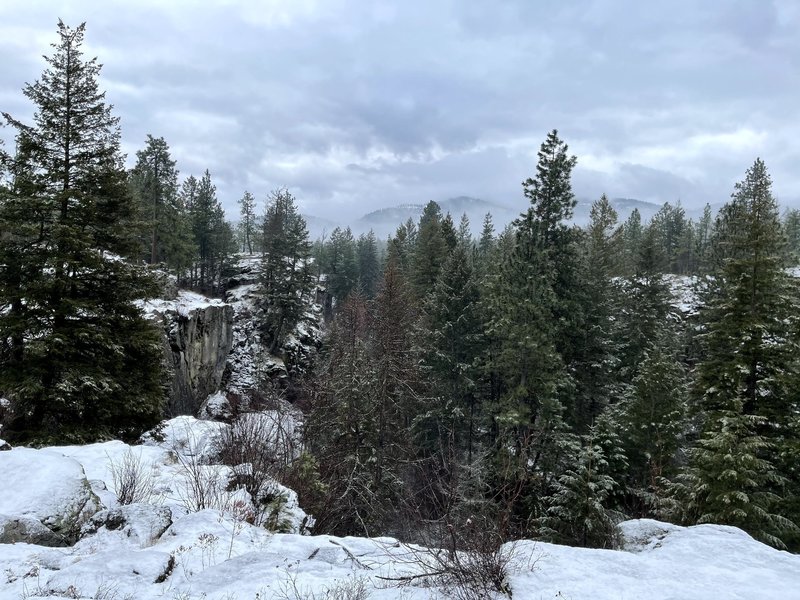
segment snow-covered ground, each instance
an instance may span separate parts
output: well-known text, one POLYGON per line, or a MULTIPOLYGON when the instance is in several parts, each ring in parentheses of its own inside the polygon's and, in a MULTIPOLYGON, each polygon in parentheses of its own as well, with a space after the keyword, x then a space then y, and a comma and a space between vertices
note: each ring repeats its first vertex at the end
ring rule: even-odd
MULTIPOLYGON (((143 445, 132 447, 116 442, 33 450, 20 447, 0 453, 0 532, 15 522, 45 528, 83 523, 76 543, 69 547, 49 547, 20 542, 0 544, 0 599, 51 598, 254 600, 316 598, 424 599, 445 597, 445 590, 423 577, 400 589, 392 579, 421 573, 420 562, 430 555, 423 549, 409 548, 390 538, 370 539, 298 534, 307 520, 290 489, 279 488, 283 498, 276 521, 289 533, 274 533, 252 523, 249 494, 226 485, 233 470, 214 463, 215 438, 229 425, 181 417, 168 421, 158 435, 148 436, 143 445), (132 459, 152 484, 138 503, 120 506, 115 491, 121 464, 132 459), (193 483, 199 478, 213 489, 202 510, 193 483)), ((708 525, 685 528, 649 520, 623 522, 625 551, 592 550, 530 542, 505 546, 512 553, 508 581, 514 599, 604 600, 681 599, 800 600, 800 557, 766 547, 736 528, 708 525)))

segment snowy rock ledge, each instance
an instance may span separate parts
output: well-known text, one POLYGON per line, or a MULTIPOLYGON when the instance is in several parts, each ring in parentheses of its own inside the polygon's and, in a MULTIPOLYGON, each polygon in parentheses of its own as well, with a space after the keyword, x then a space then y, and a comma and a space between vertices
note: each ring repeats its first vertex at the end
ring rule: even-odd
POLYGON ((18 448, 0 453, 0 478, 5 488, 0 497, 0 543, 30 541, 49 546, 66 546, 75 542, 84 523, 101 508, 100 501, 93 492, 80 463, 53 451, 18 448))

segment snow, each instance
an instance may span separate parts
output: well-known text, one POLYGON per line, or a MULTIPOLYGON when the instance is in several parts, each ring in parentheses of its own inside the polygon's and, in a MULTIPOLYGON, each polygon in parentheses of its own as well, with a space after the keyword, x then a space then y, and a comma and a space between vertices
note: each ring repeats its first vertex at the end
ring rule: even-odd
MULTIPOLYGON (((117 442, 33 450, 21 447, 0 454, 0 476, 6 492, 0 496, 0 512, 43 518, 72 502, 76 485, 86 487, 84 472, 109 508, 97 513, 83 526, 81 538, 73 547, 53 549, 26 543, 0 544, 0 600, 37 597, 62 598, 101 598, 247 600, 287 597, 333 597, 336 590, 363 586, 373 600, 401 598, 408 600, 445 597, 435 581, 416 579, 401 591, 389 579, 421 572, 418 559, 427 552, 389 538, 374 539, 273 533, 242 519, 241 506, 250 500, 245 491, 220 489, 219 505, 191 512, 179 495, 186 477, 183 464, 188 463, 224 482, 230 477, 230 468, 214 464, 215 439, 228 425, 181 417, 166 422, 157 433, 146 436, 143 445, 133 447, 117 442), (128 456, 134 456, 153 477, 153 495, 148 502, 118 507, 113 489, 113 466, 128 456)), ((622 522, 624 550, 594 550, 523 541, 503 547, 512 555, 508 580, 515 599, 624 600, 646 598, 654 600, 703 599, 749 600, 800 599, 800 557, 767 547, 736 528, 714 525, 684 527, 648 520, 622 522)), ((298 529, 305 515, 291 490, 280 488, 289 500, 281 516, 298 529)), ((250 417, 276 423, 273 413, 250 417)))
POLYGON ((222 307, 228 304, 220 299, 209 298, 198 293, 186 290, 179 290, 176 299, 162 299, 140 300, 135 302, 147 316, 159 314, 175 313, 182 317, 188 317, 192 311, 205 309, 211 307, 222 307))
POLYGON ((691 316, 698 312, 700 305, 700 301, 697 291, 700 284, 700 279, 695 276, 687 276, 667 274, 663 276, 665 283, 668 283, 673 300, 672 304, 677 309, 685 316, 691 316))
POLYGON ((3 483, 3 491, 0 495, 0 515, 13 518, 22 517, 33 519, 40 522, 50 529, 67 534, 79 527, 92 514, 101 508, 96 498, 92 493, 82 467, 80 463, 51 450, 38 450, 27 448, 16 448, 9 451, 0 452, 0 479, 3 483))
POLYGON ((686 528, 649 520, 623 522, 621 526, 628 551, 590 550, 543 544, 537 545, 540 555, 535 572, 512 577, 512 587, 523 586, 537 590, 538 597, 546 598, 597 599, 603 598, 626 599, 710 599, 743 600, 780 598, 788 600, 800 598, 800 556, 778 551, 760 543, 736 528, 714 525, 700 525, 686 528))

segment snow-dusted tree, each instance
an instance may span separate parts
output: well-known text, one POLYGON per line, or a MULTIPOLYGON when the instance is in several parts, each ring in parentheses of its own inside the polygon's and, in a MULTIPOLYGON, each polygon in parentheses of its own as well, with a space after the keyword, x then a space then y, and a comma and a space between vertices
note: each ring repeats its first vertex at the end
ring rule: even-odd
POLYGON ((354 293, 348 297, 340 307, 314 379, 309 386, 307 419, 304 429, 307 448, 315 456, 326 493, 318 497, 309 499, 316 518, 315 532, 341 535, 374 533, 386 510, 375 487, 372 473, 375 450, 375 435, 378 416, 374 399, 376 376, 369 347, 369 314, 365 300, 360 294, 354 293))
POLYGON ((553 483, 553 491, 545 500, 546 510, 539 522, 542 528, 540 534, 550 541, 583 547, 606 548, 616 548, 620 540, 620 534, 611 514, 605 505, 617 484, 608 472, 609 465, 604 450, 596 441, 594 431, 585 437, 583 445, 578 454, 574 467, 569 468, 553 483))
POLYGON ((356 245, 356 255, 358 271, 358 284, 361 291, 367 298, 371 298, 375 295, 380 275, 380 264, 378 254, 377 242, 374 233, 371 229, 368 233, 359 235, 356 245))
POLYGON ((706 427, 706 431, 696 446, 690 450, 690 464, 680 475, 673 491, 676 502, 676 513, 685 521, 691 523, 715 523, 731 525, 745 530, 759 540, 779 548, 785 548, 785 539, 789 535, 798 533, 797 525, 781 511, 786 502, 775 491, 783 488, 788 482, 777 471, 770 457, 774 455, 776 448, 755 431, 765 424, 765 418, 745 414, 737 410, 727 410, 716 413, 706 427))
POLYGON ((250 192, 245 191, 243 197, 239 200, 241 221, 240 220, 242 243, 242 250, 252 255, 254 242, 256 235, 257 222, 256 221, 256 201, 254 196, 250 192))
POLYGON ((134 435, 159 420, 162 405, 160 340, 155 328, 146 322, 132 300, 155 290, 152 280, 142 269, 124 260, 138 252, 134 223, 135 205, 130 195, 120 147, 119 123, 98 86, 99 62, 83 59, 84 24, 74 29, 58 22, 59 39, 40 79, 24 88, 24 94, 35 106, 32 126, 4 115, 8 123, 17 130, 18 153, 12 167, 15 182, 0 206, 3 234, 0 238, 0 343, 9 344, 11 360, 0 368, 0 387, 13 402, 12 420, 4 430, 4 437, 73 440, 109 435, 134 435))
POLYGON ((705 329, 701 337, 704 355, 696 370, 695 393, 700 411, 705 420, 702 443, 696 452, 688 473, 695 475, 697 512, 704 519, 743 525, 775 544, 781 533, 751 521, 753 515, 770 513, 771 505, 763 503, 774 496, 750 494, 742 489, 759 489, 779 497, 783 495, 782 481, 788 476, 794 477, 795 466, 789 457, 797 442, 794 431, 798 412, 798 347, 797 340, 798 292, 796 283, 785 270, 787 259, 786 244, 765 163, 758 158, 741 182, 737 184, 731 200, 721 211, 716 223, 714 236, 715 264, 702 316, 705 329), (732 521, 740 513, 723 510, 715 498, 737 498, 744 504, 750 504, 746 519, 732 521), (732 465, 750 463, 752 471, 762 473, 762 478, 752 479, 745 471, 725 472, 732 465), (743 477, 757 485, 744 486, 743 477), (713 487, 714 498, 705 491, 713 487))
POLYGON ((637 498, 644 514, 659 513, 662 500, 666 493, 666 481, 674 476, 677 463, 676 454, 681 445, 686 423, 687 395, 686 372, 677 357, 673 341, 662 335, 651 341, 644 351, 639 368, 625 399, 618 420, 618 427, 624 435, 626 452, 630 465, 626 479, 633 498, 637 498))
POLYGON ((310 260, 311 248, 305 221, 297 210, 294 197, 286 189, 277 189, 270 194, 265 214, 263 230, 264 249, 261 280, 262 292, 261 308, 264 312, 263 327, 264 339, 270 353, 275 353, 300 320, 309 300, 313 282, 310 260))

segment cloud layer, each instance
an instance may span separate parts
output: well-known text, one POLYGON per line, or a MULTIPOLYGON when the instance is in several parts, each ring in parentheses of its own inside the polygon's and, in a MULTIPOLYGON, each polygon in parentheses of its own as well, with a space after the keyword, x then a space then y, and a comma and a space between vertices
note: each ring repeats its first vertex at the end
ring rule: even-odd
POLYGON ((287 185, 299 198, 306 213, 340 220, 391 204, 468 195, 523 208, 519 183, 534 172, 537 150, 547 131, 556 127, 579 159, 573 184, 580 195, 597 198, 602 193, 660 202, 680 200, 689 207, 723 201, 757 155, 771 168, 779 200, 791 204, 800 198, 798 95, 800 88, 800 8, 792 1, 741 0, 732 4, 678 0, 669 3, 593 0, 560 3, 476 0, 382 1, 314 0, 218 1, 58 2, 6 0, 0 9, 0 109, 25 117, 32 111, 19 89, 39 76, 59 17, 69 24, 87 21, 87 52, 105 63, 101 81, 122 120, 124 147, 131 158, 149 133, 166 138, 184 176, 210 170, 230 216, 236 218, 236 201, 247 188, 262 200, 270 189, 287 185))

